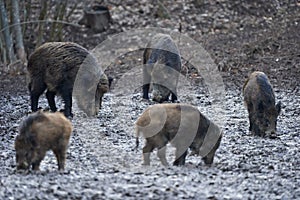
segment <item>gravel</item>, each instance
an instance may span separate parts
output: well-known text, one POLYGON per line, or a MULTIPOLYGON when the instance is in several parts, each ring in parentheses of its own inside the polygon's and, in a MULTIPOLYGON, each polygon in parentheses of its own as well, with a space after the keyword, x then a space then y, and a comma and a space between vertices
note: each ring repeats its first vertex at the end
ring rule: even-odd
MULTIPOLYGON (((181 102, 189 102, 197 107, 212 120, 220 116, 225 120, 223 125, 224 135, 221 145, 217 152, 213 166, 208 168, 198 157, 188 156, 186 165, 182 167, 169 166, 163 167, 153 152, 151 166, 142 166, 142 144, 137 151, 133 151, 135 144, 133 123, 146 107, 154 103, 142 101, 140 92, 120 96, 116 96, 113 90, 105 96, 103 107, 97 118, 88 118, 74 106, 74 112, 75 116, 72 120, 74 129, 68 151, 66 168, 65 172, 58 172, 55 158, 52 152, 48 152, 41 165, 41 170, 37 172, 16 172, 15 165, 15 153, 13 145, 17 132, 17 128, 21 119, 29 110, 27 92, 21 88, 17 96, 9 91, 3 91, 0 98, 1 118, 0 191, 0 199, 135 199, 245 199, 295 199, 300 198, 299 182, 300 178, 299 168, 300 164, 299 149, 299 113, 300 99, 299 94, 293 94, 288 91, 276 91, 277 99, 282 101, 283 109, 278 122, 278 137, 274 139, 255 137, 248 132, 247 113, 239 90, 234 88, 228 89, 223 103, 224 109, 224 116, 213 113, 212 104, 203 91, 204 86, 191 83, 192 90, 181 90, 179 94, 181 102)), ((174 150, 170 145, 167 151, 169 163, 174 159, 174 150)), ((42 107, 47 107, 46 101, 43 96, 40 101, 42 107)), ((19 77, 12 84, 24 81, 24 77, 19 77)))

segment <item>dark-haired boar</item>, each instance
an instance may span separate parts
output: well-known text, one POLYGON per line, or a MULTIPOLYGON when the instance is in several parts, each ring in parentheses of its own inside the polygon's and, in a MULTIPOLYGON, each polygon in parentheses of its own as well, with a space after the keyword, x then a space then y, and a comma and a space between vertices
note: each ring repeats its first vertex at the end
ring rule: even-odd
POLYGON ((184 165, 188 150, 190 148, 192 154, 200 155, 204 160, 205 164, 210 165, 213 163, 215 153, 220 144, 222 136, 222 132, 219 127, 207 118, 195 107, 185 104, 167 104, 156 104, 147 108, 137 120, 135 124, 137 141, 137 148, 139 143, 138 136, 142 134, 146 142, 143 148, 143 165, 150 165, 150 154, 156 147, 158 150, 157 155, 163 165, 168 165, 166 158, 166 146, 169 142, 176 148, 174 165, 184 165))
POLYGON ((48 113, 39 111, 28 116, 20 123, 19 129, 19 136, 18 134, 15 141, 16 159, 17 169, 30 169, 31 166, 33 170, 39 170, 40 163, 44 159, 45 155, 48 150, 52 150, 56 157, 58 164, 58 169, 63 171, 65 167, 66 157, 66 153, 68 146, 72 130, 72 126, 70 121, 60 112, 52 113, 48 113))
POLYGON ((175 102, 177 99, 177 88, 178 80, 181 69, 181 59, 178 48, 173 40, 169 35, 165 34, 156 34, 152 39, 147 45, 144 52, 143 57, 143 99, 149 99, 149 91, 151 83, 152 85, 152 99, 160 103, 164 101, 168 101, 170 94, 172 102, 175 102))
POLYGON ((281 107, 281 102, 278 102, 275 106, 275 97, 273 89, 268 78, 265 73, 257 71, 252 73, 246 81, 243 88, 244 101, 248 111, 250 125, 249 129, 254 135, 261 136, 266 136, 275 137, 276 133, 277 118, 280 113, 281 107))
POLYGON ((102 98, 103 94, 107 92, 109 88, 109 82, 107 76, 103 73, 94 56, 81 46, 75 43, 69 42, 50 42, 44 44, 36 49, 31 55, 28 61, 27 72, 28 70, 28 87, 30 94, 32 112, 38 111, 38 100, 41 94, 47 89, 46 95, 51 111, 56 112, 57 108, 55 102, 55 95, 60 95, 65 103, 64 113, 67 117, 72 116, 72 94, 75 80, 79 69, 82 74, 80 78, 84 78, 81 82, 84 91, 93 92, 92 98, 85 98, 87 102, 81 99, 81 104, 89 105, 92 110, 86 113, 89 115, 96 115, 101 107, 102 98))

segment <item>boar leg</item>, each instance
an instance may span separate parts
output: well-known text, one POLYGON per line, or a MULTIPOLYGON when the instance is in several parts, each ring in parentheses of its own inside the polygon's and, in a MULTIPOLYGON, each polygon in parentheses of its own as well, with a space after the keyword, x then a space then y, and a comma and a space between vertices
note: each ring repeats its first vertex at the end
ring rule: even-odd
POLYGON ((213 162, 215 153, 215 150, 212 150, 209 154, 202 158, 205 164, 210 166, 213 162))
POLYGON ((150 83, 146 84, 144 84, 143 87, 143 98, 145 99, 149 99, 149 93, 150 83))
POLYGON ((38 152, 37 153, 38 157, 37 158, 33 163, 32 161, 32 169, 36 171, 38 171, 40 166, 41 161, 42 161, 45 156, 46 152, 40 151, 38 152))
POLYGON ((253 129, 253 122, 252 117, 253 119, 253 114, 250 114, 254 112, 253 109, 253 105, 254 104, 250 103, 248 105, 247 103, 247 108, 249 116, 249 122, 250 126, 249 127, 249 131, 252 131, 253 129))
POLYGON ((257 124, 252 122, 252 134, 256 136, 263 136, 263 134, 261 134, 261 132, 257 124))
POLYGON ((160 160, 162 164, 162 165, 167 166, 168 166, 168 163, 166 159, 166 146, 168 142, 168 139, 163 136, 161 138, 160 134, 156 134, 158 135, 154 136, 154 140, 156 143, 158 148, 157 155, 160 160))
POLYGON ((252 112, 249 112, 249 131, 253 131, 254 122, 252 121, 254 121, 253 118, 253 114, 250 114, 254 111, 250 111, 252 112))
POLYGON ((249 127, 249 131, 252 131, 253 127, 253 123, 251 118, 249 114, 249 120, 250 126, 249 127))
POLYGON ((54 149, 53 151, 56 157, 58 164, 58 170, 64 170, 66 157, 66 152, 65 148, 60 148, 62 149, 54 149))
POLYGON ((47 88, 46 84, 38 82, 36 82, 32 83, 33 88, 32 86, 30 89, 30 94, 31 104, 31 108, 33 112, 36 112, 38 108, 38 100, 40 96, 45 90, 47 88))
POLYGON ((151 66, 147 65, 148 66, 144 66, 143 73, 143 99, 147 99, 148 101, 149 97, 149 92, 151 77, 146 68, 151 68, 151 66))
POLYGON ((176 159, 173 164, 173 165, 177 166, 181 166, 185 164, 185 159, 187 155, 187 149, 182 155, 182 151, 178 151, 176 148, 176 159))
POLYGON ((177 101, 177 94, 172 92, 171 95, 171 100, 173 103, 177 101))
POLYGON ((102 97, 103 99, 102 95, 100 98, 99 105, 99 109, 103 108, 102 107, 102 97))
POLYGON ((168 166, 168 163, 166 159, 166 146, 162 146, 164 147, 159 148, 157 152, 157 155, 160 160, 162 164, 162 165, 167 166, 168 166))
POLYGON ((42 161, 37 162, 39 161, 36 161, 36 162, 32 164, 32 169, 36 171, 39 171, 40 162, 42 161))
POLYGON ((154 148, 155 148, 154 145, 153 145, 149 142, 146 140, 146 144, 143 148, 143 165, 150 165, 150 155, 154 148))
POLYGON ((72 102, 72 92, 68 91, 66 91, 62 93, 62 97, 65 104, 64 111, 65 116, 68 117, 73 117, 72 110, 71 112, 72 102))
POLYGON ((56 112, 57 110, 55 103, 55 97, 56 93, 52 91, 47 90, 46 95, 48 102, 49 105, 52 112, 56 112))

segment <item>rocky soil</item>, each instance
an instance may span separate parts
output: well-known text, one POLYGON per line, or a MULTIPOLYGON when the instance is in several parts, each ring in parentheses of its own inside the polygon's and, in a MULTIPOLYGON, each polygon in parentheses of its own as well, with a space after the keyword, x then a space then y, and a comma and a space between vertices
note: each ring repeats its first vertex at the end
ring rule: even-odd
MULTIPOLYGON (((15 160, 14 140, 18 132, 18 126, 22 118, 30 112, 29 97, 26 86, 25 76, 12 76, 1 73, 0 100, 0 199, 300 199, 300 158, 299 154, 300 120, 300 65, 300 38, 299 34, 300 12, 300 4, 296 1, 283 2, 279 1, 200 1, 144 1, 116 1, 102 1, 111 7, 113 22, 110 29, 102 33, 93 33, 87 28, 83 27, 75 31, 75 27, 64 27, 69 33, 68 40, 76 42, 92 50, 105 39, 118 32, 149 27, 161 27, 179 31, 181 22, 181 31, 201 44, 215 62, 224 85, 224 92, 220 102, 221 110, 215 108, 216 103, 211 94, 211 89, 196 66, 191 66, 187 58, 183 58, 184 69, 179 88, 179 101, 194 105, 213 121, 218 121, 224 132, 222 143, 216 154, 214 164, 210 167, 206 166, 199 157, 188 156, 186 165, 182 167, 162 167, 154 152, 151 158, 151 166, 142 166, 142 144, 135 152, 134 121, 152 102, 141 101, 141 87, 128 91, 123 90, 129 82, 127 76, 132 77, 132 70, 141 64, 141 51, 130 52, 118 58, 106 69, 106 73, 115 79, 111 90, 104 98, 103 107, 96 118, 88 118, 75 106, 72 122, 74 129, 67 155, 66 171, 62 172, 57 171, 57 165, 53 153, 49 152, 42 163, 40 172, 16 172, 15 160), (252 136, 248 131, 248 117, 241 92, 242 85, 248 74, 255 70, 262 70, 269 76, 275 90, 276 100, 282 102, 282 112, 278 118, 277 138, 273 139, 252 136)), ((173 148, 168 145, 168 160, 170 164, 174 158, 173 148)), ((46 99, 43 95, 40 99, 40 107, 47 107, 46 99)), ((78 19, 79 11, 73 15, 74 24, 78 19)))

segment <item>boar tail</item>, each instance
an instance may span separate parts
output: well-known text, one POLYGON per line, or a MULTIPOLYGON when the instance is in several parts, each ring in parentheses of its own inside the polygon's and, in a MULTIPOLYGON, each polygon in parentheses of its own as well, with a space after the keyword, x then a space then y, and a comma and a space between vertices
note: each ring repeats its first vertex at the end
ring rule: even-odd
POLYGON ((135 151, 137 151, 139 146, 139 139, 140 138, 136 137, 136 144, 135 151))
POLYGON ((137 126, 135 132, 136 130, 136 145, 134 149, 132 150, 135 150, 137 152, 139 145, 139 131, 137 126))

